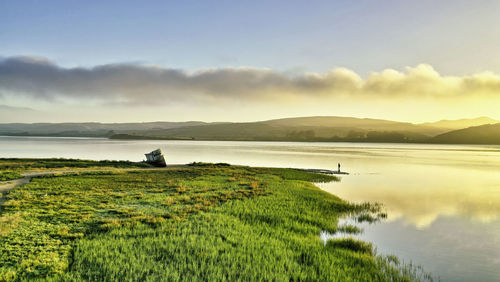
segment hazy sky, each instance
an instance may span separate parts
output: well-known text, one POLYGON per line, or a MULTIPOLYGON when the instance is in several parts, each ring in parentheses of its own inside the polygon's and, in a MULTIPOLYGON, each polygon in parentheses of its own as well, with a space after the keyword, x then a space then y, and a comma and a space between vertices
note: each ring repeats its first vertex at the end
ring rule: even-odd
POLYGON ((466 117, 487 116, 500 119, 500 35, 500 1, 206 1, 0 1, 0 122, 73 121, 138 121, 173 120, 239 121, 313 115, 336 115, 381 118, 415 122, 466 117))

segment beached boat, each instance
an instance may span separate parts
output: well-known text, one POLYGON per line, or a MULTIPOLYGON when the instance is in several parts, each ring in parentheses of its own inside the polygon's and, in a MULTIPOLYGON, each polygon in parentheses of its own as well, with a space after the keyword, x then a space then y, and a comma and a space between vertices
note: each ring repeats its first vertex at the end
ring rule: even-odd
POLYGON ((154 166, 161 167, 166 167, 166 162, 161 150, 162 149, 157 149, 149 153, 145 154, 146 158, 146 162, 154 166))

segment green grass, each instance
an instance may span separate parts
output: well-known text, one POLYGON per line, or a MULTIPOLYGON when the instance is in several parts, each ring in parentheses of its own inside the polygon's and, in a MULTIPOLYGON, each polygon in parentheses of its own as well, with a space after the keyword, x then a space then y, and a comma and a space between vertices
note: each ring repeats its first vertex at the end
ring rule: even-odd
POLYGON ((140 162, 120 161, 112 161, 108 160, 100 161, 56 158, 40 159, 19 158, 0 158, 0 172, 7 171, 18 171, 16 172, 31 170, 57 169, 68 168, 131 168, 150 167, 149 165, 140 162))
POLYGON ((355 252, 357 252, 369 254, 373 254, 373 248, 372 244, 351 238, 339 238, 335 239, 332 239, 328 240, 326 246, 327 248, 338 249, 338 248, 343 249, 351 250, 355 252))
POLYGON ((243 281, 264 280, 287 281, 295 280, 320 281, 409 281, 417 276, 389 260, 375 255, 369 244, 363 242, 322 244, 318 234, 323 230, 335 233, 339 216, 368 211, 374 206, 350 204, 315 187, 310 181, 320 182, 336 180, 334 176, 316 174, 287 169, 255 168, 204 164, 175 170, 86 173, 36 178, 32 182, 9 193, 0 218, 0 281, 36 279, 75 281, 243 281))
POLYGON ((108 160, 100 161, 56 158, 40 159, 17 158, 0 158, 0 181, 7 181, 22 178, 21 172, 32 171, 39 171, 59 169, 60 170, 88 169, 115 168, 146 168, 151 166, 142 162, 118 161, 112 161, 108 160))
POLYGON ((22 178, 22 175, 17 171, 3 170, 5 171, 0 171, 0 181, 7 181, 22 178))

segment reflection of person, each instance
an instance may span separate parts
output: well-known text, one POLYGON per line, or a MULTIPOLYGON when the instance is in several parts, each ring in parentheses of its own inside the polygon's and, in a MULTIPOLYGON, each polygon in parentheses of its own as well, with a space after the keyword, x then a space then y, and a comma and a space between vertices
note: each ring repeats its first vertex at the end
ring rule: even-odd
POLYGON ((340 173, 341 164, 339 162, 338 165, 338 172, 340 173))

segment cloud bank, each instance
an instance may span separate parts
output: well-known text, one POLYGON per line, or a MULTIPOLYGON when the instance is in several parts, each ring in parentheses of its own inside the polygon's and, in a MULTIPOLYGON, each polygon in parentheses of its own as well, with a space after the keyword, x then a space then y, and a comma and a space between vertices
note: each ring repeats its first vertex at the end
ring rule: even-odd
POLYGON ((403 72, 391 69, 372 73, 364 79, 350 69, 336 68, 324 73, 307 73, 293 76, 267 69, 243 67, 232 68, 205 69, 192 72, 155 66, 128 64, 114 64, 102 65, 91 68, 64 68, 44 58, 36 57, 10 57, 0 59, 0 96, 21 96, 30 98, 51 100, 66 99, 83 100, 90 99, 107 103, 140 104, 167 104, 171 102, 201 102, 230 100, 265 103, 275 100, 286 102, 313 99, 327 100, 341 98, 382 99, 398 99, 402 98, 435 99, 500 98, 500 76, 490 72, 479 73, 467 76, 441 76, 431 65, 423 64, 413 67, 407 67, 403 72))

